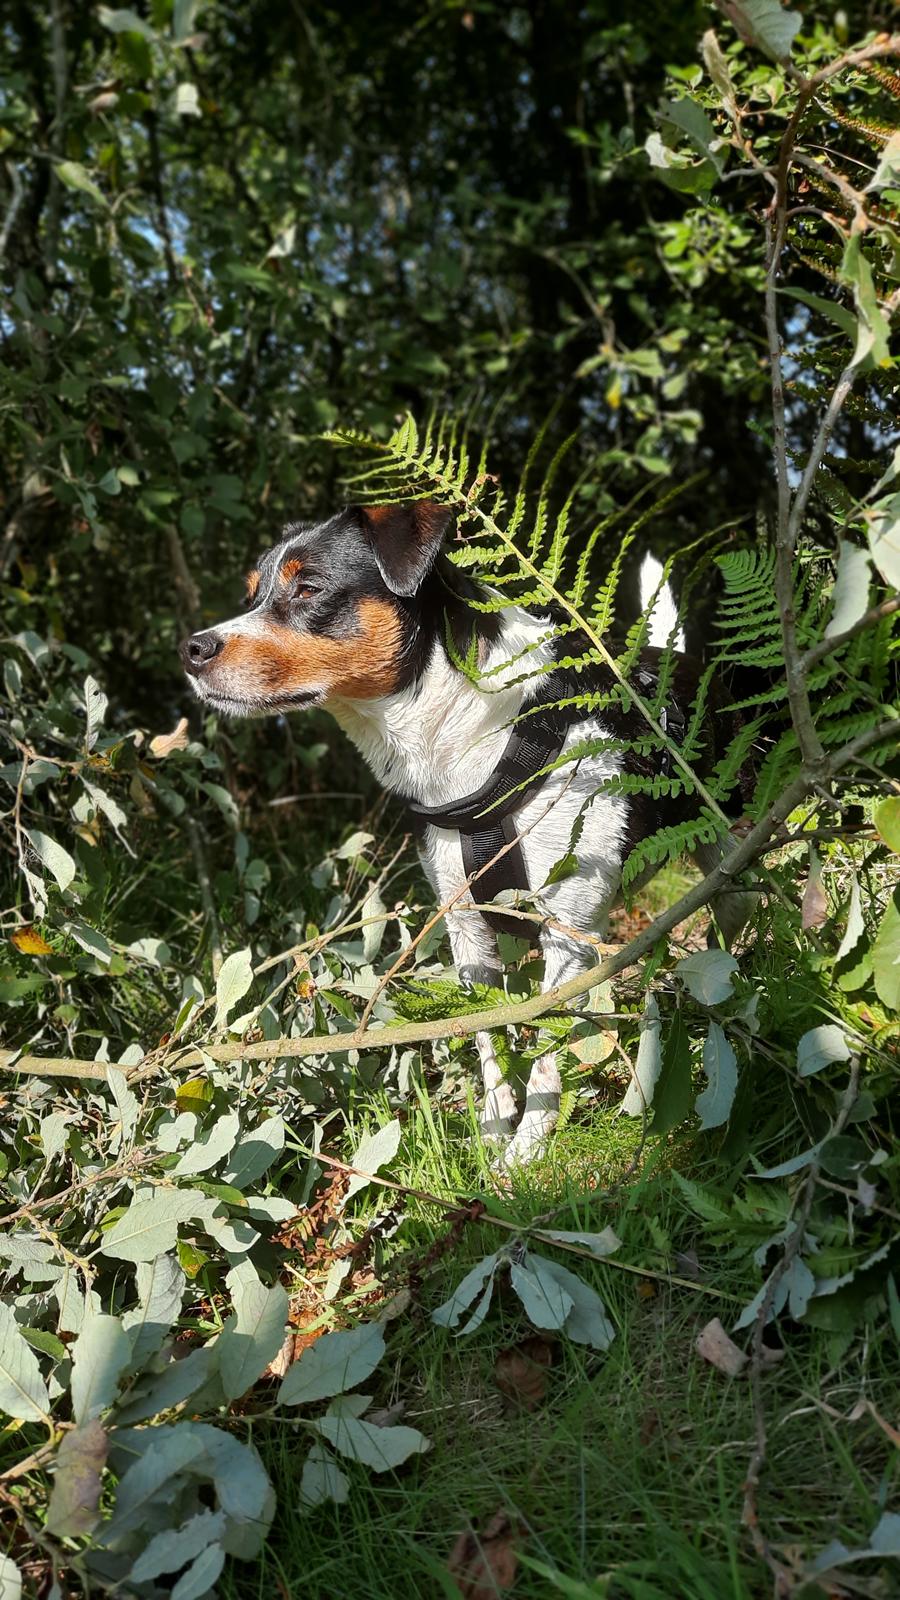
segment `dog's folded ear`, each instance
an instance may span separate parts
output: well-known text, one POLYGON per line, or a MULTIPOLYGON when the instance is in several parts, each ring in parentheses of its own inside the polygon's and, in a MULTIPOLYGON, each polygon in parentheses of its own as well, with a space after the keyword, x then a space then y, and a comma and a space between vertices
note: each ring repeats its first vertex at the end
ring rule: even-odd
POLYGON ((452 510, 432 500, 424 499, 392 505, 357 507, 383 579, 390 590, 399 596, 410 597, 417 592, 435 562, 442 542, 454 518, 452 510))

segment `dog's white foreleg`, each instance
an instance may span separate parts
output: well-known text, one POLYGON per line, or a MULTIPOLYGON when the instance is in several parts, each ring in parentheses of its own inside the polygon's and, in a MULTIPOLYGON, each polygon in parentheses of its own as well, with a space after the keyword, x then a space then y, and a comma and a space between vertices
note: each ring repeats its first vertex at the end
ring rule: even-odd
MULTIPOLYGON (((495 937, 491 929, 478 912, 463 907, 447 913, 446 921, 455 965, 462 984, 479 983, 502 987, 502 971, 495 937)), ((504 1078, 496 1056, 492 1035, 486 1031, 475 1034, 481 1069, 484 1096, 480 1120, 483 1137, 492 1141, 507 1139, 512 1132, 517 1109, 513 1091, 504 1078)))
MULTIPOLYGON (((506 1154, 506 1165, 521 1164, 535 1158, 544 1148, 558 1121, 562 1089, 557 1054, 554 1050, 541 1055, 533 1064, 526 1087, 525 1107, 521 1120, 506 1154)), ((557 932, 542 932, 541 942, 545 966, 541 988, 545 993, 585 970, 597 959, 591 944, 576 941, 557 932)))

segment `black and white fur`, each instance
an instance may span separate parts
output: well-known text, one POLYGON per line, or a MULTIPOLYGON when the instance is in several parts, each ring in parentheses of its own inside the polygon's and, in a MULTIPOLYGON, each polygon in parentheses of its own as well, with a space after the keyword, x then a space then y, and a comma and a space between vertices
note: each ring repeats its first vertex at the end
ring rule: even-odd
MULTIPOLYGON (((324 523, 293 525, 250 577, 248 611, 185 641, 180 653, 197 696, 223 711, 248 716, 318 704, 328 708, 386 789, 427 806, 442 805, 470 794, 489 778, 507 742, 512 722, 548 681, 539 671, 556 660, 553 620, 515 605, 485 616, 465 604, 472 589, 439 551, 452 516, 435 502, 421 501, 393 507, 348 508, 324 523), (483 678, 475 683, 455 666, 445 643, 448 625, 464 650, 476 630, 483 678)), ((515 817, 536 909, 547 919, 538 929, 547 991, 592 965, 596 946, 576 935, 603 935, 606 917, 619 892, 623 860, 640 837, 686 814, 683 805, 601 792, 602 780, 623 769, 630 758, 612 748, 560 767, 525 802, 515 817), (576 875, 546 885, 549 869, 567 850, 575 821, 586 806, 576 875)), ((544 1147, 558 1117, 561 1086, 556 1054, 550 1050, 532 1064, 521 1117, 511 1087, 503 1078, 490 1033, 476 1035, 484 1092, 482 1123, 485 1134, 505 1142, 508 1163, 526 1161, 544 1147)), ((458 832, 428 826, 420 843, 421 859, 440 905, 455 901, 445 918, 460 980, 501 983, 496 936, 468 892, 458 832)), ((566 749, 593 737, 611 742, 627 733, 627 715, 602 713, 570 728, 566 749)), ((732 892, 716 907, 719 926, 729 939, 747 918, 747 896, 732 892)), ((663 589, 651 622, 651 643, 666 644, 678 625, 670 595, 663 589)), ((649 562, 641 575, 645 601, 658 585, 659 564, 649 562)), ((696 674, 685 661, 681 693, 688 706, 696 674)), ((708 871, 718 856, 718 845, 699 850, 697 860, 708 871)), ((650 648, 645 676, 650 684, 655 652, 650 648)), ((576 679, 568 693, 586 687, 576 679)))

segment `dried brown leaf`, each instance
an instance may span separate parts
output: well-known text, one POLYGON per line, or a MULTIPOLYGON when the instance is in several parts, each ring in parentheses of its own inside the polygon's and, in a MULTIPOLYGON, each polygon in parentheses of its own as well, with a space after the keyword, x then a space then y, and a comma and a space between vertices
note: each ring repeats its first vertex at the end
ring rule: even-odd
POLYGON ((494 1376, 497 1387, 504 1396, 529 1410, 535 1410, 545 1397, 547 1385, 547 1371, 552 1361, 552 1348, 546 1341, 538 1337, 531 1337, 524 1340, 517 1346, 502 1350, 499 1354, 495 1365, 494 1376))
POLYGON ((152 755, 160 759, 165 758, 174 751, 186 748, 189 741, 188 730, 188 722, 186 717, 182 717, 170 734, 156 736, 150 741, 149 750, 152 755))
POLYGON ((703 1328, 696 1341, 696 1350, 699 1355, 719 1370, 732 1377, 741 1374, 748 1361, 748 1356, 730 1339, 719 1318, 714 1318, 703 1328))
POLYGON ((506 1511, 501 1510, 492 1517, 479 1536, 473 1529, 459 1535, 448 1560, 448 1570, 458 1586, 462 1600, 495 1600, 498 1594, 511 1588, 515 1580, 518 1562, 515 1546, 518 1530, 506 1511))

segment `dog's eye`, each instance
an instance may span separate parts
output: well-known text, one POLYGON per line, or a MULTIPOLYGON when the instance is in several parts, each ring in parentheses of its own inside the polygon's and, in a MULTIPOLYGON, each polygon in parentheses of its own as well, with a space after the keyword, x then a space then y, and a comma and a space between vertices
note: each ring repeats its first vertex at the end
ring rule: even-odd
POLYGON ((315 597, 320 591, 318 587, 312 584, 304 582, 298 582, 293 589, 291 595, 291 599, 303 601, 309 600, 315 597))

